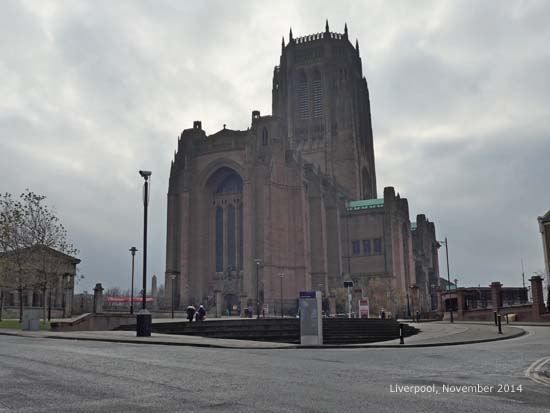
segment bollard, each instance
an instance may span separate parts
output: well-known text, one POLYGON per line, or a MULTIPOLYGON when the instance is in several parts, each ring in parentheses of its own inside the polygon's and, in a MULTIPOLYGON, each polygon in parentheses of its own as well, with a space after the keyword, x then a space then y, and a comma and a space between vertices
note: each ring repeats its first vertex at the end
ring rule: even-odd
POLYGON ((404 344, 404 326, 403 324, 399 324, 400 343, 400 344, 404 344))
POLYGON ((494 311, 494 321, 496 327, 497 325, 497 311, 494 311))
POLYGON ((502 334, 501 316, 502 315, 498 315, 498 334, 502 334))

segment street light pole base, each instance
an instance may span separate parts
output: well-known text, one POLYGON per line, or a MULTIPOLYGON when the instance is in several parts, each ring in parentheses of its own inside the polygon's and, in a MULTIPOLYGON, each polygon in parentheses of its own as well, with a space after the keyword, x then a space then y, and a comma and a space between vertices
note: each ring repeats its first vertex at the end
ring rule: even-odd
POLYGON ((152 328, 152 315, 149 311, 145 310, 141 310, 137 313, 136 334, 137 337, 150 337, 152 328))

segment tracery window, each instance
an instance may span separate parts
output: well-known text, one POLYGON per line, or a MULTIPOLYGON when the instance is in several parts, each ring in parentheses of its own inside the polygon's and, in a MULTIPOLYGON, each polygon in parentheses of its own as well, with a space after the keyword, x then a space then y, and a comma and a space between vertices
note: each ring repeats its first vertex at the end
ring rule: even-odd
POLYGON ((216 272, 223 272, 223 209, 220 207, 216 207, 216 219, 215 217, 216 224, 216 238, 215 242, 216 256, 216 272))
POLYGON ((227 265, 232 268, 236 266, 236 234, 235 209, 233 205, 229 205, 227 208, 228 232, 228 240, 227 238, 228 246, 228 261, 227 265))
POLYGON ((312 103, 312 111, 313 117, 323 117, 323 92, 321 75, 319 71, 315 71, 313 77, 311 84, 312 103))
POLYGON ((309 109, 308 90, 307 77, 303 71, 299 76, 296 90, 297 92, 297 110, 298 118, 303 119, 307 119, 309 116, 309 109))

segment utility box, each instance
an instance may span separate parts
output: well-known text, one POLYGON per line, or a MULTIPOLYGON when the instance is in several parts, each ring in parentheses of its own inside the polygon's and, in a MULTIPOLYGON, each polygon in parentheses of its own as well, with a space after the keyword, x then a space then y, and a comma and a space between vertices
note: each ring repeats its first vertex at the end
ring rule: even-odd
POLYGON ((40 320, 42 309, 24 309, 23 311, 22 326, 22 330, 27 331, 38 331, 40 326, 40 320))
POLYGON ((323 345, 322 314, 322 296, 320 291, 304 291, 300 293, 299 305, 300 319, 300 329, 301 345, 323 345))

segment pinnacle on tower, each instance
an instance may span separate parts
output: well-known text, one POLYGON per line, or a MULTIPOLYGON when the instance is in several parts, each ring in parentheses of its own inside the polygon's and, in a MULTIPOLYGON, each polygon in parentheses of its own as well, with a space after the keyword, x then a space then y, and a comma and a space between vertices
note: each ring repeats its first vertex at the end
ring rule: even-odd
POLYGON ((285 40, 283 35, 282 40, 282 49, 284 49, 285 45, 285 40))
POLYGON ((356 50, 358 54, 359 52, 359 46, 358 39, 356 39, 356 50))
POLYGON ((346 21, 344 30, 344 34, 347 38, 348 32, 347 23, 346 21))
POLYGON ((292 29, 290 26, 289 39, 289 43, 293 41, 293 38, 292 29))
POLYGON ((329 33, 329 28, 328 17, 326 20, 325 32, 328 33, 329 33))

